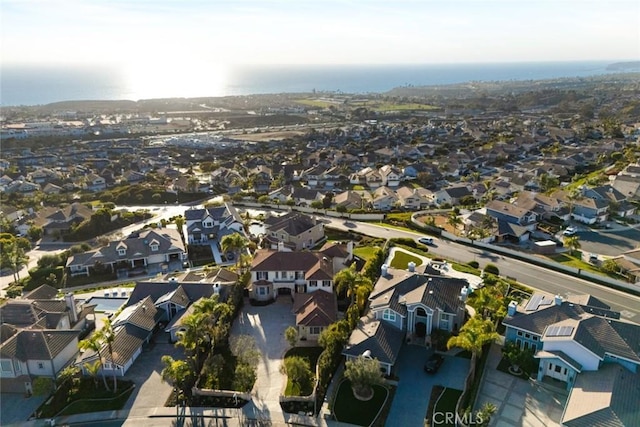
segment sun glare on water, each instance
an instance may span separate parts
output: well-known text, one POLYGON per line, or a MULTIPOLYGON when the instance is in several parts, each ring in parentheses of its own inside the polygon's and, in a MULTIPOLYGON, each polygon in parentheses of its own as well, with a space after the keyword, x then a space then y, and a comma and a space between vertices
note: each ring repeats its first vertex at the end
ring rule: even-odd
POLYGON ((225 96, 227 73, 226 67, 219 65, 191 62, 187 59, 183 61, 167 61, 166 63, 140 64, 128 67, 125 71, 125 77, 128 90, 128 98, 134 100, 159 98, 225 96))

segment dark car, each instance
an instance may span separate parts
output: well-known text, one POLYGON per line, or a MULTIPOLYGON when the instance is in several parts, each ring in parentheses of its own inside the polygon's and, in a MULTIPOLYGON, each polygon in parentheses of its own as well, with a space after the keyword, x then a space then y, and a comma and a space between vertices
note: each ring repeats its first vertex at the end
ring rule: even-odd
POLYGON ((435 373, 437 372, 444 361, 444 357, 439 354, 433 353, 427 360, 424 366, 424 368, 425 372, 430 373, 435 373))

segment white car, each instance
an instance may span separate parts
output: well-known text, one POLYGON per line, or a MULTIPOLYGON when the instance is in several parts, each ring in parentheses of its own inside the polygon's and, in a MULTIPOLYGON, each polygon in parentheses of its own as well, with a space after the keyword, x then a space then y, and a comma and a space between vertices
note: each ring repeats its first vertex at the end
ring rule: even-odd
POLYGON ((420 237, 418 240, 418 242, 423 244, 426 245, 433 245, 433 238, 427 237, 420 237))
POLYGON ((577 230, 575 227, 569 226, 571 227, 567 227, 563 232, 563 235, 568 236, 572 236, 576 234, 577 230))

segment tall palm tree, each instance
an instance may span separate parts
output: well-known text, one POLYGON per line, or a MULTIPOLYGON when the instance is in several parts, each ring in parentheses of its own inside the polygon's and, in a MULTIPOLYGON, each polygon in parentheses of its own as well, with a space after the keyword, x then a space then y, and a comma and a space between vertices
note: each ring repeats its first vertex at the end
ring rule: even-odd
MULTIPOLYGON (((78 345, 81 350, 92 350, 98 354, 98 361, 100 362, 99 366, 102 367, 103 359, 101 352, 102 344, 99 339, 99 334, 95 333, 92 337, 80 341, 78 345)), ((110 390, 108 384, 106 380, 105 373, 104 369, 102 369, 102 377, 105 388, 108 392, 110 390)))
POLYGON ((455 234, 457 234, 458 227, 461 223, 462 225, 462 219, 454 212, 456 211, 451 211, 447 220, 447 223, 453 227, 454 233, 455 234))
POLYGON ((208 330, 205 325, 207 320, 205 315, 201 313, 193 313, 183 317, 182 324, 184 330, 178 333, 178 340, 175 345, 183 348, 188 352, 194 372, 199 372, 201 367, 201 354, 206 344, 210 343, 211 337, 207 334, 208 330))
POLYGON ((113 385, 114 393, 118 392, 117 391, 117 377, 115 367, 115 359, 112 345, 115 339, 115 332, 111 323, 110 319, 105 319, 103 328, 99 331, 98 336, 102 343, 106 343, 111 361, 111 367, 113 375, 113 385))
POLYGON ((97 390, 98 386, 98 380, 97 376, 101 369, 102 365, 101 359, 97 359, 93 363, 89 362, 84 363, 83 366, 88 373, 90 375, 94 382, 94 386, 97 390))
POLYGON ((352 264, 349 268, 343 269, 334 276, 334 281, 336 292, 346 292, 347 297, 350 297, 352 305, 355 302, 361 312, 366 305, 366 301, 373 287, 373 285, 370 279, 355 270, 355 264, 352 264))
POLYGON ((221 248, 224 253, 231 252, 235 254, 235 261, 236 267, 239 263, 240 259, 240 255, 244 250, 247 246, 246 240, 241 234, 236 232, 228 235, 224 236, 221 241, 221 248))
POLYGON ((447 348, 458 347, 471 352, 473 361, 482 354, 482 350, 484 345, 497 339, 499 336, 495 331, 493 322, 489 319, 483 319, 480 317, 473 317, 461 328, 458 335, 450 337, 447 343, 447 348))
POLYGON ((580 249, 581 245, 579 241, 579 236, 575 235, 571 236, 565 236, 563 240, 564 245, 568 247, 570 249, 572 256, 575 251, 579 250, 580 249))

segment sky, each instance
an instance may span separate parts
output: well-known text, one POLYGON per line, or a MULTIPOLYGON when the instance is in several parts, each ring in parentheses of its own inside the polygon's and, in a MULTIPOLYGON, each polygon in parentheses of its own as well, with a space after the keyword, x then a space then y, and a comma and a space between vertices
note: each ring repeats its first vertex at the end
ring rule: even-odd
POLYGON ((341 1, 279 0, 0 0, 0 60, 3 65, 132 64, 160 67, 167 63, 272 64, 404 64, 602 60, 640 60, 640 0, 384 0, 345 0, 341 1))

